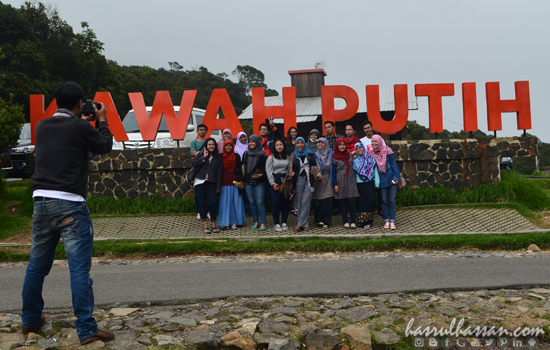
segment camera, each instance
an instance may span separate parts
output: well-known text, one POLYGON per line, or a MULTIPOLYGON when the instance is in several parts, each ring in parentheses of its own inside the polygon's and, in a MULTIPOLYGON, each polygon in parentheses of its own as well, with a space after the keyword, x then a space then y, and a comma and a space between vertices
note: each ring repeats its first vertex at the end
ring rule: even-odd
POLYGON ((95 118, 95 111, 93 107, 94 104, 99 111, 102 108, 100 103, 96 102, 92 100, 88 100, 82 104, 82 113, 80 113, 84 116, 94 116, 95 118))

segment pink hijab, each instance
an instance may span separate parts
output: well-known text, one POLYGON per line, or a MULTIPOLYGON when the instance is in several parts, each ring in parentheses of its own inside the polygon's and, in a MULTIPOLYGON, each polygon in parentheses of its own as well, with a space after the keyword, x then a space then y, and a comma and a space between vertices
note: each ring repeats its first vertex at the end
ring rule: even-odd
POLYGON ((229 133, 230 135, 230 140, 232 140, 233 139, 232 132, 230 129, 224 129, 222 133, 222 138, 218 143, 218 148, 219 154, 223 154, 224 152, 224 140, 223 136, 225 133, 229 133))
POLYGON ((386 163, 388 154, 394 154, 391 148, 387 146, 384 146, 382 138, 380 135, 374 135, 371 140, 376 140, 378 144, 378 147, 372 149, 369 153, 375 158, 378 168, 379 172, 386 173, 386 163))

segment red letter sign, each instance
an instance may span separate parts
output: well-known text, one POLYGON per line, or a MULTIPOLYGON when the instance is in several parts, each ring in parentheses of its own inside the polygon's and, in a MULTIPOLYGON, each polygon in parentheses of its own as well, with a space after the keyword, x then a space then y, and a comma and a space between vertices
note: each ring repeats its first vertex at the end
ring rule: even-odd
POLYGON ((290 127, 297 127, 296 118, 296 98, 295 87, 283 87, 283 106, 265 106, 265 88, 252 88, 253 123, 253 130, 259 130, 260 124, 265 122, 265 119, 271 117, 284 119, 284 133, 285 135, 290 127))
POLYGON ((334 85, 330 86, 321 86, 322 110, 322 117, 323 125, 328 121, 334 122, 349 119, 356 115, 359 105, 359 101, 356 91, 349 87, 342 85, 334 85), (334 100, 337 97, 343 98, 346 102, 346 107, 335 111, 334 100))
POLYGON ((143 98, 142 93, 129 93, 129 96, 143 140, 146 141, 155 141, 162 115, 164 115, 167 121, 169 118, 176 119, 174 108, 170 97, 168 91, 157 91, 150 116, 148 116, 145 103, 143 98))
POLYGON ((45 102, 44 95, 30 95, 30 111, 31 133, 31 143, 36 144, 35 134, 35 130, 36 126, 39 121, 47 118, 53 115, 58 108, 55 99, 51 102, 48 108, 44 112, 44 108, 45 102))
POLYGON ((213 89, 213 91, 206 110, 203 122, 209 129, 206 137, 210 137, 211 131, 216 130, 230 129, 236 135, 243 130, 232 104, 226 89, 213 89), (216 118, 219 108, 223 111, 225 118, 221 119, 216 118))
POLYGON ((500 82, 487 82, 486 85, 487 110, 488 126, 488 131, 502 130, 502 125, 501 112, 516 112, 517 116, 517 130, 532 129, 531 122, 530 97, 529 90, 529 81, 519 81, 515 83, 516 100, 500 100, 500 82))
POLYGON ((368 119, 372 122, 373 128, 381 133, 392 134, 400 131, 406 126, 408 119, 408 99, 407 84, 399 84, 394 85, 395 115, 393 121, 386 121, 381 117, 380 108, 379 85, 366 85, 367 105, 367 113, 368 119))
POLYGON ((429 133, 438 132, 443 132, 442 101, 442 96, 454 96, 454 84, 450 83, 445 84, 415 84, 415 96, 428 96, 429 106, 429 133))
POLYGON ((129 141, 128 137, 125 131, 111 95, 109 92, 97 92, 94 98, 94 101, 103 103, 107 111, 107 121, 109 125, 109 128, 113 135, 116 141, 129 141))
POLYGON ((467 132, 472 131, 478 131, 477 109, 476 84, 473 82, 468 83, 463 83, 462 86, 463 110, 463 120, 464 128, 463 130, 467 132))

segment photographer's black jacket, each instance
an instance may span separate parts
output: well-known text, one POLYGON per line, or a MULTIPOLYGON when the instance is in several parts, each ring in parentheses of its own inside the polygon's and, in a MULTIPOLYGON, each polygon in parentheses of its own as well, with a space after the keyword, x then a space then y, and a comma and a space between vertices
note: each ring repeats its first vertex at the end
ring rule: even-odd
POLYGON ((36 160, 35 171, 32 180, 32 190, 51 190, 62 191, 80 195, 86 199, 87 192, 89 165, 89 152, 96 154, 108 153, 112 150, 113 136, 108 127, 107 122, 100 122, 97 129, 84 119, 62 116, 53 116, 39 122, 36 127, 36 160))

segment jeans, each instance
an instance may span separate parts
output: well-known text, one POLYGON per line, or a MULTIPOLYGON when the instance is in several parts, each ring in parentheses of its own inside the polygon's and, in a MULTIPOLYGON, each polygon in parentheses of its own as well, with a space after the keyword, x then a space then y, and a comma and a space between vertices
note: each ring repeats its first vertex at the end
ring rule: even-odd
POLYGON ((84 202, 75 202, 57 199, 45 200, 34 203, 34 209, 32 227, 32 244, 29 263, 25 277, 22 294, 23 303, 22 328, 33 328, 38 326, 44 306, 44 301, 42 297, 42 290, 45 277, 49 274, 55 255, 55 248, 62 237, 69 267, 74 315, 78 318, 75 322, 78 336, 82 340, 94 336, 98 331, 96 321, 92 315, 94 307, 93 282, 89 275, 91 264, 91 258, 93 243, 93 229, 87 206, 84 202))
POLYGON ((211 221, 213 223, 215 223, 217 219, 217 213, 219 204, 218 199, 216 192, 216 183, 206 181, 202 184, 195 186, 195 200, 198 204, 199 212, 201 217, 201 221, 203 222, 207 221, 207 213, 210 213, 211 221))
POLYGON ((266 188, 265 184, 251 185, 245 184, 245 190, 250 204, 250 208, 251 212, 254 222, 258 222, 265 225, 266 223, 266 209, 265 198, 266 188), (259 215, 259 221, 258 218, 258 213, 259 215))
POLYGON ((275 225, 279 223, 279 215, 282 214, 282 223, 287 223, 289 212, 289 199, 284 196, 285 195, 274 190, 272 186, 269 186, 269 192, 272 203, 271 209, 274 222, 275 225))
POLYGON ((354 197, 350 197, 352 198, 339 199, 340 209, 344 224, 345 223, 356 223, 356 198, 354 197), (349 222, 348 219, 348 206, 349 208, 349 222))
POLYGON ((395 222, 396 214, 396 194, 399 187, 395 184, 390 186, 380 189, 382 200, 382 204, 383 218, 385 222, 389 221, 391 222, 395 222))

